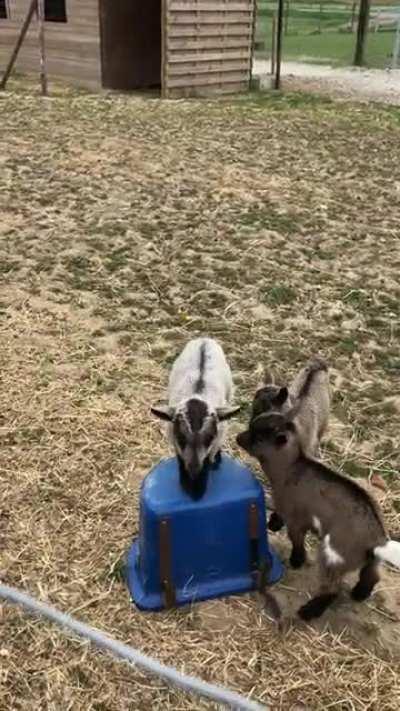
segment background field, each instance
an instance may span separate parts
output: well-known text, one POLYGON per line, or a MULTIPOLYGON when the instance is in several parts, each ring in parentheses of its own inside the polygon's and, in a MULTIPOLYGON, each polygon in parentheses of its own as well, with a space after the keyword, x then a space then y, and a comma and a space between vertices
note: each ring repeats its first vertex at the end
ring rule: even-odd
MULTIPOLYGON (((284 7, 289 7, 289 19, 285 24, 283 51, 284 59, 333 64, 334 66, 349 65, 353 62, 356 34, 348 31, 353 11, 353 3, 333 2, 303 2, 299 0, 293 0, 284 7)), ((385 68, 390 65, 395 35, 395 24, 383 27, 376 32, 372 28, 368 35, 367 48, 367 66, 378 68, 385 68)), ((266 48, 263 54, 269 54, 271 49, 272 16, 277 10, 277 3, 261 1, 258 4, 257 37, 263 37, 266 41, 266 48)), ((383 1, 371 6, 371 19, 380 13, 382 17, 396 17, 400 12, 400 6, 383 1)), ((358 16, 358 5, 355 10, 356 21, 358 16)))
MULTIPOLYGON (((323 453, 330 463, 354 476, 376 482, 391 534, 400 535, 399 439, 399 317, 400 111, 354 105, 299 94, 209 102, 144 100, 125 96, 94 96, 52 86, 52 99, 37 98, 37 87, 18 80, 0 98, 3 128, 0 138, 0 579, 39 596, 182 670, 231 686, 280 710, 321 709, 399 711, 400 623, 399 574, 386 572, 373 599, 355 608, 346 597, 317 625, 293 630, 283 638, 252 595, 157 615, 142 615, 131 606, 121 577, 125 552, 138 529, 138 495, 143 476, 168 449, 158 423, 151 420, 148 405, 164 394, 170 364, 189 337, 206 332, 221 340, 232 366, 243 413, 231 429, 228 447, 239 456, 233 437, 246 421, 247 405, 264 368, 281 380, 291 376, 311 353, 320 353, 330 362, 334 413, 323 453)), ((116 662, 44 623, 2 605, 0 649, 0 711, 121 711, 211 708, 116 662)), ((285 611, 299 607, 317 586, 316 571, 311 565, 301 573, 289 571, 275 591, 285 611)), ((286 534, 275 534, 273 543, 287 560, 286 534)))

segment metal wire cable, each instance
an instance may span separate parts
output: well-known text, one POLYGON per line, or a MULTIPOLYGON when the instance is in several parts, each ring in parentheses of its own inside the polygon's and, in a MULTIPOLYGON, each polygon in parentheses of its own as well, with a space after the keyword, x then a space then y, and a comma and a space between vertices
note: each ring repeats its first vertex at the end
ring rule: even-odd
POLYGON ((236 693, 225 688, 205 682, 197 678, 185 675, 173 668, 166 666, 152 658, 145 655, 139 651, 105 634, 99 630, 83 623, 49 605, 39 601, 31 596, 12 587, 0 583, 0 597, 9 602, 18 604, 30 612, 48 619, 65 630, 65 628, 116 656, 140 667, 151 674, 155 675, 184 690, 212 700, 239 711, 266 711, 266 707, 243 697, 236 693))

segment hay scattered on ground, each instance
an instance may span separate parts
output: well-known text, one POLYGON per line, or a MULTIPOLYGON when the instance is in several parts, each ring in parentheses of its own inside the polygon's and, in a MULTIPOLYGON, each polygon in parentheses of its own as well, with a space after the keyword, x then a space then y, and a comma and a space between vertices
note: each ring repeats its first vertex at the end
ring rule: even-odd
MULTIPOLYGON (((170 363, 187 338, 206 331, 222 341, 235 373, 238 399, 247 404, 264 366, 279 379, 291 375, 311 352, 320 352, 332 363, 333 419, 324 454, 330 462, 357 477, 381 476, 386 490, 380 491, 390 532, 400 534, 400 490, 398 485, 400 260, 398 234, 400 184, 398 180, 399 114, 395 110, 359 107, 300 95, 215 102, 164 102, 129 97, 88 95, 60 87, 44 102, 29 83, 17 81, 0 98, 2 129, 0 141, 0 364, 0 576, 182 670, 227 685, 279 709, 399 709, 399 575, 387 572, 369 605, 355 607, 345 599, 317 625, 292 630, 282 638, 253 595, 229 599, 164 614, 146 615, 134 611, 121 578, 122 558, 138 526, 137 503, 141 479, 155 461, 168 452, 157 423, 149 420, 148 405, 162 394, 170 363)), ((0 709, 51 710, 201 709, 212 706, 175 692, 12 608, 2 607, 0 653, 0 709)), ((301 603, 317 584, 311 567, 300 573, 290 571, 275 592, 287 608, 301 603)), ((277 534, 273 543, 287 557, 286 535, 277 534)), ((240 425, 231 429, 230 446, 240 425)))

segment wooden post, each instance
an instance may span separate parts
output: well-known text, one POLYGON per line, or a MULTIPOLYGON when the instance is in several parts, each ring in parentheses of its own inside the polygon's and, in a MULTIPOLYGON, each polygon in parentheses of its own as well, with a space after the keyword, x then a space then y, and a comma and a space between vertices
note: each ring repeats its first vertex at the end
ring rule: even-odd
POLYGON ((168 15, 167 0, 161 0, 161 98, 165 99, 168 98, 169 89, 167 82, 167 74, 168 62, 167 58, 168 50, 167 39, 168 41, 167 32, 167 25, 168 15))
POLYGON ((4 90, 11 73, 28 30, 33 16, 37 6, 37 0, 31 0, 29 8, 13 51, 8 64, 5 70, 4 74, 0 83, 0 89, 4 90))
POLYGON ((363 66, 365 59, 365 51, 369 20, 370 0, 360 0, 360 5, 358 22, 357 33, 356 46, 354 58, 354 66, 363 66))
POLYGON ((400 17, 398 20, 395 39, 393 51, 392 64, 392 68, 396 70, 398 62, 400 51, 400 17))
POLYGON ((319 7, 318 29, 318 33, 321 34, 322 30, 322 23, 323 5, 322 0, 320 0, 319 7))
POLYGON ((354 33, 355 27, 356 14, 357 4, 357 0, 353 0, 352 6, 351 23, 351 33, 354 33))
POLYGON ((271 76, 274 76, 275 72, 276 49, 276 15, 277 14, 273 13, 272 18, 272 30, 271 53, 271 76))
POLYGON ((287 35, 288 33, 289 24, 290 4, 290 0, 286 0, 285 5, 285 17, 284 30, 284 34, 287 35))
POLYGON ((43 96, 48 96, 48 87, 46 65, 45 38, 45 13, 44 0, 37 0, 38 33, 40 56, 40 72, 41 92, 43 96))
POLYGON ((256 37, 256 33, 257 11, 257 0, 254 0, 252 7, 252 22, 251 33, 252 31, 251 40, 250 63, 250 67, 249 80, 248 87, 249 91, 253 88, 253 76, 254 60, 256 37))
POLYGON ((276 51, 276 69, 274 86, 275 90, 279 90, 281 83, 281 66, 282 44, 283 17, 284 11, 284 0, 278 0, 278 7, 277 28, 276 51))

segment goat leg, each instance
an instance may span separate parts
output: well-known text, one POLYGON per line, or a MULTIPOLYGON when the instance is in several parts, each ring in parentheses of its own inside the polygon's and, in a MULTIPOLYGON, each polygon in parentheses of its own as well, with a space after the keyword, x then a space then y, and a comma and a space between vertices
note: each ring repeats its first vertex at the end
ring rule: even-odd
POLYGON ((325 611, 337 598, 343 573, 343 569, 336 567, 325 567, 320 557, 320 568, 322 581, 318 595, 313 598, 304 605, 300 607, 297 613, 299 617, 305 621, 320 617, 325 611))
POLYGON ((320 617, 331 604, 333 603, 337 596, 337 592, 335 593, 325 593, 318 595, 313 598, 303 606, 299 608, 298 613, 299 617, 305 621, 320 617))
POLYGON ((297 569, 303 566, 306 561, 306 553, 304 545, 305 533, 304 529, 298 529, 290 528, 288 531, 289 538, 292 544, 292 550, 290 558, 290 564, 293 568, 297 569))
POLYGON ((351 592, 351 597, 356 601, 360 602, 368 598, 371 594, 374 587, 379 580, 378 563, 375 557, 372 557, 360 570, 359 580, 351 592))
POLYGON ((275 511, 273 511, 269 519, 268 525, 268 529, 273 532, 277 532, 281 530, 284 526, 285 525, 284 521, 280 515, 275 511))

